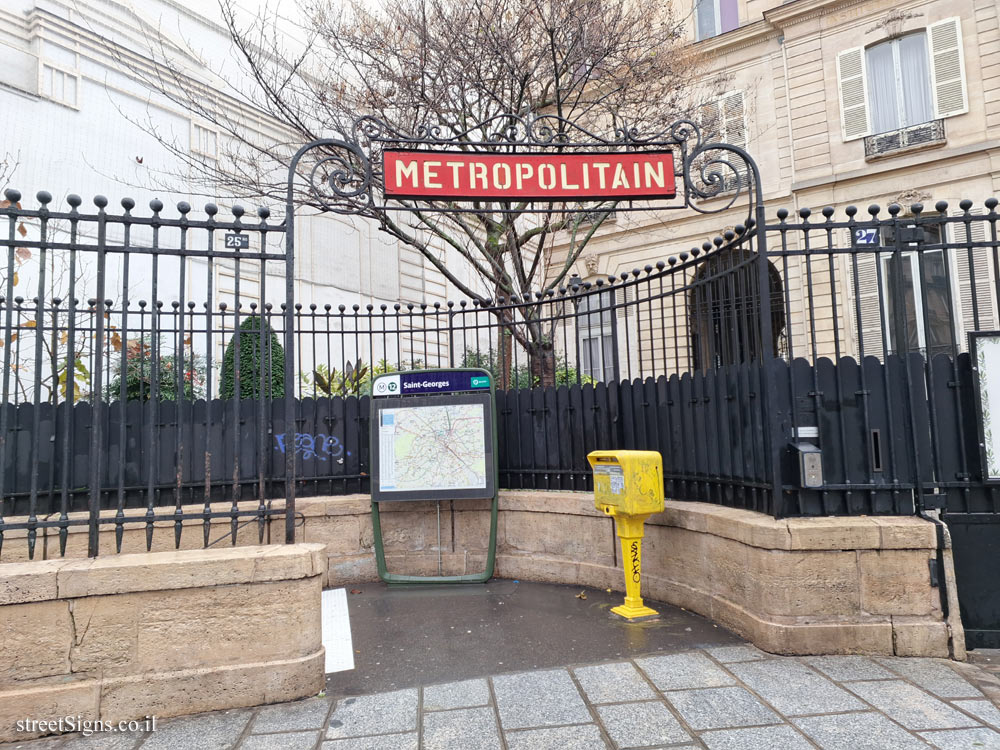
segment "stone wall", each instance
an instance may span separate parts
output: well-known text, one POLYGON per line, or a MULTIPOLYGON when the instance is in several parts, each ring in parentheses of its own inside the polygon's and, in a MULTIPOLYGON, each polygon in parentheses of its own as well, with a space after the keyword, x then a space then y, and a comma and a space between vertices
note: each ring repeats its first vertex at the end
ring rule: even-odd
MULTIPOLYGON (((957 616, 944 619, 939 588, 931 586, 928 562, 938 554, 934 524, 916 517, 805 518, 776 520, 763 514, 702 503, 668 501, 666 511, 648 520, 643 551, 643 596, 681 606, 725 625, 767 651, 786 654, 853 653, 964 658, 964 634, 957 616)), ((624 590, 624 573, 612 520, 594 509, 590 493, 503 492, 500 499, 496 575, 505 578, 557 582, 624 590)), ((377 579, 367 496, 300 500, 305 541, 327 544, 329 585, 377 579)), ((437 522, 433 504, 386 503, 381 506, 388 569, 399 573, 432 574, 438 573, 437 522)), ((474 573, 483 569, 488 528, 488 505, 446 502, 442 504, 441 573, 450 574, 474 573)))
MULTIPOLYGON (((668 501, 666 511, 648 520, 643 555, 643 595, 689 609, 725 625, 768 651, 787 654, 854 653, 964 657, 964 636, 954 602, 948 620, 943 616, 939 589, 931 586, 928 564, 937 554, 934 524, 916 517, 831 517, 776 520, 762 514, 703 503, 668 501)), ((500 496, 496 576, 623 590, 624 576, 613 521, 594 509, 590 493, 505 491, 500 496)), ((488 502, 441 502, 439 551, 438 511, 434 503, 383 503, 381 516, 389 571, 421 575, 476 573, 484 569, 489 525, 488 502)), ((368 495, 298 499, 298 540, 324 545, 324 585, 335 586, 377 579, 368 495)), ((145 531, 137 523, 124 533, 125 550, 144 549, 145 531)), ((71 529, 68 554, 83 555, 86 547, 86 526, 71 529)), ((173 523, 167 522, 154 533, 154 550, 173 546, 173 523)), ((200 545, 203 537, 201 522, 191 521, 182 536, 182 545, 200 545)), ((257 544, 258 528, 255 521, 238 532, 238 544, 257 544)), ((264 527, 264 540, 283 540, 283 517, 264 527)), ((24 541, 10 535, 2 554, 24 555, 24 541)), ((113 551, 113 525, 102 531, 101 550, 113 551)), ((230 527, 225 519, 214 519, 211 539, 224 535, 230 527)), ((38 547, 50 556, 58 553, 55 535, 38 547)), ((945 575, 953 601, 955 582, 945 575)), ((951 550, 945 550, 946 574, 951 550)))
POLYGON ((0 564, 0 741, 27 739, 40 733, 14 733, 15 723, 23 719, 50 720, 71 716, 116 723, 152 715, 162 717, 290 700, 316 694, 324 685, 324 651, 321 640, 320 592, 327 557, 322 545, 299 544, 117 555, 92 559, 72 559, 0 564))

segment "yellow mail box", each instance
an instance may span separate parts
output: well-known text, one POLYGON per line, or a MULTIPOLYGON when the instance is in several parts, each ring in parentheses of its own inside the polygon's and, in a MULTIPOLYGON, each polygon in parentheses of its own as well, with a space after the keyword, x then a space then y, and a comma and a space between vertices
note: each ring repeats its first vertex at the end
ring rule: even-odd
POLYGON ((646 515, 663 512, 664 508, 662 458, 661 453, 654 451, 620 450, 593 451, 587 456, 593 472, 595 500, 595 507, 607 514, 616 516, 627 515, 631 516, 646 515))

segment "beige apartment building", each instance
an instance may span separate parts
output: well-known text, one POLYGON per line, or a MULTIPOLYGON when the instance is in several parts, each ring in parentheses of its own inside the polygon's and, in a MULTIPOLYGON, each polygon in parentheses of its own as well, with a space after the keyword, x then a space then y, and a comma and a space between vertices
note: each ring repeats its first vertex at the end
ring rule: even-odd
MULTIPOLYGON (((997 0, 923 0, 903 3, 874 0, 695 0, 690 22, 692 45, 702 55, 706 80, 722 77, 725 90, 704 110, 718 139, 745 147, 759 165, 769 222, 777 223, 778 208, 788 209, 792 222, 804 206, 822 223, 821 208, 832 205, 840 221, 848 204, 859 207, 859 219, 868 219, 867 206, 899 203, 905 211, 919 201, 929 213, 937 201, 947 201, 955 213, 962 198, 975 200, 974 212, 983 212, 983 200, 1000 194, 1000 17, 997 0)), ((858 355, 858 306, 866 355, 881 349, 882 325, 874 255, 860 258, 859 284, 853 284, 846 254, 834 259, 832 282, 828 258, 808 269, 801 260, 776 268, 790 313, 779 336, 783 354, 792 345, 795 356, 833 356, 833 326, 838 328, 841 355, 858 355), (814 294, 810 305, 804 288, 810 277, 814 294), (831 295, 839 300, 834 316, 831 295)), ((605 224, 577 262, 574 270, 584 281, 605 278, 687 251, 744 219, 747 209, 704 215, 688 210, 621 214, 605 224)), ((673 328, 676 305, 653 303, 603 316, 593 316, 576 325, 586 373, 607 380, 612 337, 620 360, 627 340, 632 361, 640 361, 636 341, 644 339, 645 375, 685 371, 697 365, 690 345, 668 352, 653 327, 673 328)), ((942 317, 958 342, 972 326, 969 263, 952 252, 949 258, 953 310, 942 317)), ((974 257, 980 331, 1000 324, 992 285, 992 253, 983 248, 974 257)), ((932 350, 936 333, 920 328, 920 349, 932 350)), ((849 245, 848 229, 839 229, 832 239, 840 247, 849 245)), ((987 240, 985 221, 973 226, 974 240, 987 240)), ((701 205, 708 209, 728 201, 729 193, 701 205)), ((803 241, 801 231, 788 234, 790 248, 803 241)), ((928 241, 957 241, 955 237, 929 237, 928 241)))

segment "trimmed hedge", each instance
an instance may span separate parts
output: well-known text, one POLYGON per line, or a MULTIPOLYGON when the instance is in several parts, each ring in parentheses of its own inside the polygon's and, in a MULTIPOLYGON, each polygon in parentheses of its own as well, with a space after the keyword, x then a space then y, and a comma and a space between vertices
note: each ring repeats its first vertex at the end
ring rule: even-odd
POLYGON ((239 398, 244 399, 254 399, 260 396, 263 371, 264 396, 271 399, 281 398, 285 396, 284 379, 284 352, 274 331, 259 315, 251 315, 245 319, 228 343, 223 356, 220 395, 221 399, 230 399, 236 396, 235 360, 238 339, 240 354, 239 361, 240 381, 239 398), (264 325, 264 352, 261 351, 261 325, 264 325))

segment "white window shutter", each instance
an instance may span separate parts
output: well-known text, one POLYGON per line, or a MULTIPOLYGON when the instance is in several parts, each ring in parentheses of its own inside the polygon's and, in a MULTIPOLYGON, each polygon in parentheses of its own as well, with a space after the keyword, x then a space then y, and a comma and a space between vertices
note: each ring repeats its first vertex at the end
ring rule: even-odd
POLYGON ((939 119, 966 113, 968 109, 968 96, 965 75, 960 18, 952 17, 928 26, 929 47, 931 68, 931 86, 935 117, 939 119))
POLYGON ((722 110, 723 134, 723 141, 745 149, 748 142, 745 115, 744 95, 742 91, 735 91, 724 96, 720 102, 722 110))
MULTIPOLYGON (((987 246, 986 221, 974 221, 967 224, 960 222, 948 224, 948 242, 959 246, 952 251, 958 292, 958 305, 961 325, 959 347, 964 350, 967 345, 967 333, 978 330, 993 330, 996 326, 997 317, 993 289, 992 249, 987 246), (978 315, 978 328, 973 308, 973 288, 968 249, 960 246, 969 242, 974 243, 972 268, 975 274, 975 298, 978 315)), ((965 213, 959 210, 949 212, 952 217, 961 217, 965 213)), ((981 215, 984 209, 971 209, 970 214, 981 215)))
MULTIPOLYGON (((855 290, 853 261, 848 263, 848 270, 852 294, 855 295, 860 309, 860 332, 863 340, 865 356, 875 356, 881 361, 883 357, 883 326, 875 252, 866 248, 857 253, 857 286, 855 290)), ((851 312, 853 318, 857 312, 852 299, 851 312)), ((861 342, 858 342, 859 352, 861 342)))
POLYGON ((867 84, 864 48, 857 47, 840 52, 837 57, 838 82, 840 98, 843 139, 847 141, 870 135, 870 120, 867 99, 867 84))
POLYGON ((617 288, 616 293, 615 304, 619 306, 617 309, 617 314, 619 319, 626 316, 631 316, 635 313, 634 294, 634 287, 630 286, 625 286, 617 288))
POLYGON ((720 100, 713 100, 700 105, 700 120, 703 131, 703 137, 705 142, 710 142, 722 140, 723 119, 721 115, 721 111, 720 100))

